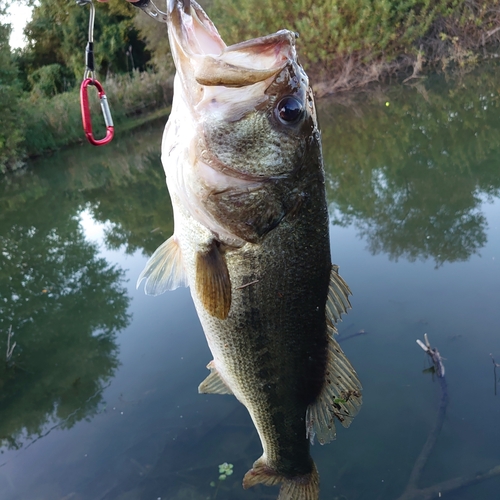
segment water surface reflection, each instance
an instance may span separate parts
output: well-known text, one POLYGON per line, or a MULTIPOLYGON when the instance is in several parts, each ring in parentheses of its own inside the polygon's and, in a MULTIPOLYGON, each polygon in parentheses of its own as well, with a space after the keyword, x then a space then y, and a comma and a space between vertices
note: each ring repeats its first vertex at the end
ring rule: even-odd
POLYGON ((13 179, 9 185, 2 185, 0 225, 0 333, 0 352, 5 353, 9 342, 7 331, 13 332, 10 341, 12 353, 7 362, 0 364, 0 438, 2 446, 18 448, 47 432, 47 425, 71 428, 76 421, 94 416, 102 399, 102 391, 112 378, 119 363, 116 334, 129 324, 130 316, 127 311, 130 299, 123 286, 124 272, 100 256, 98 245, 87 240, 80 225, 78 214, 81 207, 69 191, 55 190, 54 186, 35 175, 13 179))
POLYGON ((498 196, 500 185, 498 150, 500 146, 500 101, 496 81, 498 71, 493 72, 484 68, 481 73, 482 85, 477 85, 479 74, 467 75, 455 85, 443 86, 443 80, 436 77, 412 87, 391 87, 378 95, 360 96, 347 106, 334 102, 325 107, 322 123, 326 169, 329 175, 328 193, 333 213, 333 222, 343 226, 354 225, 372 253, 387 253, 393 260, 403 257, 411 261, 432 258, 438 266, 446 262, 465 261, 486 244, 486 220, 481 207, 484 201, 498 196))
MULTIPOLYGON (((9 363, 0 363, 0 497, 7 500, 44 499, 205 499, 230 500, 277 497, 272 489, 241 490, 241 478, 260 451, 258 437, 243 407, 230 396, 201 396, 196 393, 211 358, 187 289, 152 298, 135 289, 135 282, 148 256, 172 233, 171 211, 159 158, 162 124, 104 148, 79 147, 37 162, 25 175, 4 178, 0 187, 0 353, 6 353, 9 326, 17 343, 9 363), (219 463, 233 463, 235 473, 216 487, 219 463)), ((341 336, 363 330, 369 332, 342 345, 364 383, 364 406, 353 425, 332 444, 311 450, 322 476, 322 499, 387 500, 399 498, 433 422, 439 398, 438 388, 423 371, 428 365, 415 340, 427 333, 446 359, 450 404, 441 436, 424 473, 424 486, 500 464, 499 404, 493 393, 491 351, 499 361, 500 227, 500 123, 496 72, 487 68, 456 83, 430 79, 413 88, 391 87, 373 96, 359 96, 352 102, 320 103, 332 229, 331 236, 333 257, 354 292, 353 309, 340 326, 341 336)), ((453 494, 454 500, 494 499, 499 486, 498 478, 453 494)))

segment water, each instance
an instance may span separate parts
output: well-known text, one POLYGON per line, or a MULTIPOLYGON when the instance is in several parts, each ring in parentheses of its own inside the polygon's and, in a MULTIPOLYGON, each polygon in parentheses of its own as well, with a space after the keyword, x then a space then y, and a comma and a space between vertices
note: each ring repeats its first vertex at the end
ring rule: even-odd
MULTIPOLYGON (((0 480, 0 498, 7 500, 176 500, 276 498, 276 489, 261 487, 243 492, 241 478, 261 452, 259 440, 245 409, 232 397, 197 395, 197 385, 209 374, 205 367, 211 358, 188 291, 183 288, 159 297, 146 297, 134 284, 148 257, 172 232, 172 216, 159 158, 162 123, 98 149, 86 145, 36 161, 26 173, 3 178, 0 188, 0 480), (233 463, 234 474, 218 482, 218 464, 233 463), (4 363, 9 327, 12 332, 10 361, 4 363)), ((449 83, 440 77, 379 90, 371 94, 320 102, 331 226, 332 258, 353 290, 353 309, 340 325, 340 338, 365 330, 342 344, 364 384, 364 406, 349 429, 339 429, 336 442, 311 450, 322 478, 322 499, 398 500, 406 487, 412 468, 436 420, 441 394, 440 383, 427 370, 428 358, 415 342, 426 333, 445 359, 449 400, 444 425, 417 486, 421 489, 500 466, 500 395, 495 395, 492 355, 500 364, 500 106, 497 69, 484 69, 449 83)), ((442 496, 458 500, 498 499, 499 477, 442 496)))

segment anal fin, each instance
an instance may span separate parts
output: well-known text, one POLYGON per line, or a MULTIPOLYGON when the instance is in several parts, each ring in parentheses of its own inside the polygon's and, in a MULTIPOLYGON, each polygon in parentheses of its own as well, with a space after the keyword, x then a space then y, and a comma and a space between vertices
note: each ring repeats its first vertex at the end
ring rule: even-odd
POLYGON ((196 291, 203 305, 209 314, 220 319, 226 319, 229 313, 231 302, 231 283, 228 269, 223 255, 216 241, 212 241, 209 249, 205 252, 198 252, 196 259, 196 291))
POLYGON ((207 367, 211 372, 205 380, 199 385, 198 390, 199 394, 228 394, 232 395, 233 393, 222 379, 215 367, 212 360, 207 366, 207 367))
POLYGON ((149 295, 158 295, 163 293, 168 290, 173 290, 181 286, 187 286, 187 279, 182 260, 182 255, 175 234, 157 248, 157 249, 147 262, 137 281, 137 289, 142 280, 146 279, 145 288, 145 293, 149 295))

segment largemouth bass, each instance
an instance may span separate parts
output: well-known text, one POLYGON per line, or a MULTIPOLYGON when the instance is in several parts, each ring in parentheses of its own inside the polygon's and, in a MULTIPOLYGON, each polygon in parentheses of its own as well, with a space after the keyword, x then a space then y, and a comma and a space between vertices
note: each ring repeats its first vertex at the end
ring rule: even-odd
POLYGON ((334 338, 335 324, 349 307, 350 290, 331 262, 321 145, 313 96, 307 76, 297 59, 295 47, 296 34, 287 30, 227 47, 209 18, 195 1, 169 0, 167 18, 170 43, 176 69, 172 110, 163 136, 162 159, 174 211, 174 234, 152 255, 138 281, 145 279, 145 292, 153 295, 188 284, 213 357, 208 366, 211 374, 199 385, 199 393, 232 394, 247 408, 260 438, 264 452, 243 478, 244 489, 259 483, 269 485, 282 483, 279 500, 317 500, 319 496, 319 475, 310 454, 310 442, 329 443, 335 436, 335 420, 348 427, 361 405, 361 386, 357 375, 334 338))

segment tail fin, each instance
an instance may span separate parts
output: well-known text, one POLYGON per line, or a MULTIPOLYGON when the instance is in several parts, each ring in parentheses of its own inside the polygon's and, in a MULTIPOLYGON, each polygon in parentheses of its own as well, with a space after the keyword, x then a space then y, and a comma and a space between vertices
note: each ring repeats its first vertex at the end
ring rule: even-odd
POLYGON ((266 465, 265 461, 261 456, 254 464, 252 469, 245 474, 243 481, 243 487, 246 489, 257 484, 263 484, 267 486, 273 486, 283 482, 277 500, 319 500, 319 475, 316 467, 314 463, 311 473, 290 478, 285 477, 279 474, 270 467, 266 465))

